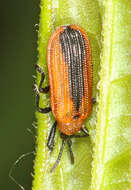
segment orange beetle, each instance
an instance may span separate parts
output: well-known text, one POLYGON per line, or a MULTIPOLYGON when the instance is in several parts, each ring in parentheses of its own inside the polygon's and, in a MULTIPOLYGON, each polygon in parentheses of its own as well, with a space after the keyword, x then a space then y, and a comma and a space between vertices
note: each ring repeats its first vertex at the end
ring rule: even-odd
POLYGON ((90 44, 87 35, 84 30, 80 27, 76 25, 69 25, 67 26, 62 26, 55 31, 50 38, 48 43, 47 54, 47 58, 49 78, 49 86, 42 88, 45 76, 42 68, 38 65, 36 65, 36 68, 39 73, 41 73, 41 79, 40 84, 38 89, 36 85, 34 85, 34 89, 37 97, 36 100, 36 106, 38 111, 42 113, 46 113, 51 111, 56 119, 56 121, 52 127, 51 131, 49 136, 47 145, 50 150, 52 150, 54 145, 54 140, 57 124, 63 141, 62 146, 56 162, 51 170, 51 172, 55 169, 59 162, 62 155, 63 149, 66 141, 69 147, 71 158, 72 163, 74 163, 74 158, 73 153, 71 147, 71 138, 76 137, 83 137, 88 136, 88 131, 82 126, 85 120, 92 110, 92 74, 91 51, 90 44), (39 93, 45 93, 49 91, 50 87, 50 101, 51 107, 45 108, 39 108, 39 93), (84 135, 74 135, 81 130, 84 132, 84 135))

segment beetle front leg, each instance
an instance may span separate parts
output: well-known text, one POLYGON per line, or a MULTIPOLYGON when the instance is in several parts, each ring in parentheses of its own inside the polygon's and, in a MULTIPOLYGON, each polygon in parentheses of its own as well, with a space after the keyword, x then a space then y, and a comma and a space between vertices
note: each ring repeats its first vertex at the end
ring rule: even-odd
POLYGON ((85 135, 89 136, 89 134, 87 129, 84 125, 81 129, 82 133, 83 131, 85 135))
POLYGON ((77 135, 77 134, 75 135, 71 135, 70 138, 79 138, 88 137, 89 136, 88 129, 87 131, 86 127, 83 126, 81 129, 81 131, 85 134, 83 135, 77 135))
POLYGON ((55 122, 52 127, 48 138, 47 147, 50 148, 48 149, 52 151, 53 149, 54 143, 54 139, 56 132, 56 128, 57 122, 55 122))
POLYGON ((42 108, 39 107, 39 103, 40 97, 39 93, 40 93, 36 84, 34 86, 34 91, 36 95, 36 108, 38 112, 43 113, 47 113, 51 111, 51 108, 50 107, 42 108))
POLYGON ((41 78, 39 88, 39 92, 44 93, 50 92, 49 91, 49 85, 43 88, 42 87, 43 81, 44 83, 45 75, 43 70, 39 65, 35 65, 35 69, 41 74, 41 78))

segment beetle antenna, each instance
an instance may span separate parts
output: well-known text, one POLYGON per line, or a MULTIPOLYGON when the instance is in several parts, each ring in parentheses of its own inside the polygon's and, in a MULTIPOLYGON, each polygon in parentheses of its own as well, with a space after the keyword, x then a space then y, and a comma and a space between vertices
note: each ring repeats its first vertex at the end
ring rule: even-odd
POLYGON ((72 142, 70 138, 68 138, 67 142, 69 149, 71 161, 72 164, 74 164, 74 155, 72 149, 72 142))
POLYGON ((57 159, 54 165, 51 169, 50 172, 53 172, 59 163, 62 155, 63 151, 65 145, 66 139, 63 139, 61 148, 57 159))

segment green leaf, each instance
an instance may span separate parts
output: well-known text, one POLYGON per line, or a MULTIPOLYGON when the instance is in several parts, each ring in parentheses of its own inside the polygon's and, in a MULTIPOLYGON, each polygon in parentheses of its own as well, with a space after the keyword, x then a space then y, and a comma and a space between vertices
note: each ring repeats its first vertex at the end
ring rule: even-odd
MULTIPOLYGON (((87 120, 85 124, 88 129, 90 134, 90 138, 84 139, 73 139, 73 150, 75 157, 75 164, 73 165, 71 164, 68 149, 66 146, 60 163, 53 173, 49 172, 51 168, 56 160, 60 149, 61 141, 58 130, 55 140, 55 145, 54 149, 52 153, 50 153, 46 145, 47 143, 47 138, 52 125, 55 119, 53 117, 52 113, 48 114, 43 114, 36 112, 37 124, 38 124, 37 133, 38 133, 37 140, 36 156, 34 166, 34 171, 33 190, 71 190, 80 189, 78 190, 89 189, 91 182, 91 173, 92 151, 92 146, 95 139, 96 113, 96 104, 93 108, 93 111, 91 115, 87 120)), ((44 83, 45 87, 48 83, 48 78, 46 56, 46 52, 48 40, 52 33, 58 27, 62 25, 72 24, 76 24, 84 28, 88 35, 92 50, 93 68, 93 96, 96 97, 97 90, 96 89, 98 78, 99 61, 100 53, 101 22, 98 2, 95 0, 45 0, 41 0, 40 28, 39 31, 38 51, 39 53, 38 64, 43 68, 46 75, 46 79, 44 83)), ((40 102, 41 107, 46 107, 49 103, 49 95, 41 95, 40 102)), ((39 73, 37 76, 37 85, 39 85, 41 75, 39 73)))
POLYGON ((101 76, 100 85, 100 90, 99 107, 97 127, 96 134, 96 146, 94 158, 93 171, 92 186, 91 190, 130 190, 131 188, 131 49, 131 1, 127 0, 107 0, 105 3, 105 18, 103 28, 103 51, 100 78, 101 76))
MULTIPOLYGON (((69 154, 67 147, 65 149, 60 164, 52 174, 48 172, 56 160, 61 145, 61 141, 58 130, 57 132, 54 151, 50 153, 46 146, 47 142, 47 138, 52 125, 55 120, 52 114, 44 114, 36 113, 38 129, 36 156, 34 167, 35 172, 33 184, 33 190, 44 190, 67 189, 72 190, 77 189, 81 190, 85 189, 98 190, 127 190, 131 189, 131 55, 130 51, 131 43, 131 1, 127 0, 58 0, 41 0, 41 7, 40 24, 38 48, 39 54, 38 64, 43 68, 46 74, 45 87, 48 83, 48 78, 46 56, 46 50, 49 37, 56 28, 62 25, 71 24, 77 24, 84 28, 88 34, 92 49, 93 67, 93 96, 98 97, 97 86, 99 90, 99 106, 97 109, 97 104, 93 107, 93 111, 87 120, 85 124, 89 130, 90 138, 84 139, 74 139, 73 144, 73 149, 75 156, 75 164, 71 166, 69 154), (101 57, 101 68, 99 85, 97 84, 99 79, 98 75, 101 45, 100 41, 101 37, 101 23, 102 23, 104 13, 105 15, 102 34, 103 34, 102 43, 103 51, 101 57), (96 139, 95 136, 96 113, 98 109, 97 120, 96 139), (95 143, 95 154, 92 154, 95 143), (91 171, 93 167, 93 173, 91 171)), ((45 107, 50 104, 49 95, 41 95, 41 107, 45 107)), ((39 85, 41 75, 38 74, 37 79, 37 85, 39 85)))

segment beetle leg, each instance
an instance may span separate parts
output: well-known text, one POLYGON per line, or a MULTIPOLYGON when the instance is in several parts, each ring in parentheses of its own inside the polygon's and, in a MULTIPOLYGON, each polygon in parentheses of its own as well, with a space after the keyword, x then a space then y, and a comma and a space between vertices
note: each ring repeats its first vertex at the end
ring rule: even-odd
POLYGON ((82 133, 83 131, 85 135, 89 136, 89 135, 88 131, 86 127, 82 127, 81 129, 82 133))
POLYGON ((59 163, 62 156, 63 151, 65 144, 65 143, 67 139, 65 138, 63 138, 62 142, 62 146, 61 146, 59 154, 57 159, 55 163, 51 169, 50 172, 53 172, 59 163))
POLYGON ((72 142, 70 138, 68 138, 67 142, 69 149, 71 159, 71 163, 74 164, 74 157, 72 149, 71 145, 72 147, 72 142))
POLYGON ((40 96, 39 95, 39 91, 37 86, 35 83, 34 87, 34 91, 36 95, 36 108, 38 112, 43 113, 47 113, 51 111, 51 108, 50 107, 44 108, 40 108, 39 105, 40 96))
POLYGON ((70 138, 81 138, 90 136, 86 134, 84 135, 71 135, 70 138))
POLYGON ((52 151, 53 149, 54 143, 54 139, 56 131, 56 128, 57 122, 55 122, 52 127, 50 131, 50 133, 48 138, 47 147, 50 148, 48 149, 52 151))
POLYGON ((82 126, 81 131, 84 132, 84 135, 73 135, 69 136, 72 138, 76 138, 87 137, 89 136, 88 131, 84 126, 83 128, 82 126))
POLYGON ((43 88, 42 87, 43 81, 44 83, 45 75, 43 70, 39 65, 35 65, 36 70, 41 74, 41 78, 39 88, 39 92, 44 93, 50 92, 49 91, 49 86, 47 86, 43 88))
POLYGON ((92 97, 92 103, 95 104, 96 102, 96 98, 92 97))

